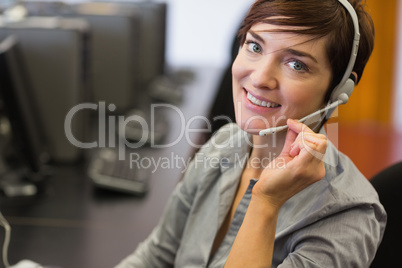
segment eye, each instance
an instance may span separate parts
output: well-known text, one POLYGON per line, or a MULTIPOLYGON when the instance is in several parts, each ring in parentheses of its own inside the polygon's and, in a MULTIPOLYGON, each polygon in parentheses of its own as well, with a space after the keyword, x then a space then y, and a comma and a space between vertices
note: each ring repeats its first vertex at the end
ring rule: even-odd
POLYGON ((307 71, 309 70, 307 66, 302 62, 297 60, 291 60, 293 61, 289 61, 288 64, 290 67, 296 71, 300 72, 303 71, 307 71))
POLYGON ((245 43, 247 46, 248 51, 250 51, 254 53, 258 53, 258 54, 262 52, 262 48, 261 47, 258 43, 251 41, 246 41, 245 43))

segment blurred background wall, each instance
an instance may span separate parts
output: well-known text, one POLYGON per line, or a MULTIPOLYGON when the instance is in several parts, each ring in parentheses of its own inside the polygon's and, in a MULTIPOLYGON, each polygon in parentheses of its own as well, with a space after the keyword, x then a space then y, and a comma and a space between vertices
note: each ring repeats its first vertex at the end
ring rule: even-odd
POLYGON ((376 33, 374 51, 364 72, 362 80, 355 90, 349 104, 343 107, 340 111, 340 117, 343 122, 352 122, 370 121, 388 125, 392 124, 396 109, 397 102, 394 101, 397 95, 397 86, 396 82, 400 71, 400 63, 397 59, 399 54, 398 47, 398 36, 400 36, 400 27, 398 27, 398 18, 399 8, 401 1, 395 0, 383 1, 367 0, 367 5, 374 21, 376 33))
MULTIPOLYGON (((339 121, 348 123, 367 122, 395 127, 402 132, 402 110, 401 106, 402 86, 401 77, 402 72, 401 61, 401 52, 397 49, 402 47, 402 21, 400 14, 402 13, 401 0, 389 0, 385 1, 367 0, 367 5, 374 21, 376 32, 375 47, 360 84, 356 88, 348 105, 341 108, 339 114, 339 121)), ((153 2, 164 2, 168 3, 166 61, 169 66, 202 66, 223 67, 229 62, 231 43, 242 18, 246 13, 250 4, 254 2, 253 0, 217 0, 157 0, 153 2)), ((85 2, 85 0, 64 0, 69 3, 85 2)))
MULTIPOLYGON (((366 5, 373 18, 376 33, 374 50, 371 58, 367 65, 361 81, 355 90, 348 104, 339 108, 337 117, 332 120, 337 123, 337 131, 333 141, 338 145, 339 149, 350 157, 368 179, 382 169, 402 159, 402 15, 402 0, 389 0, 385 1, 367 0, 366 5)), ((169 63, 189 65, 197 64, 223 66, 228 63, 229 49, 233 36, 241 20, 253 0, 229 1, 214 1, 210 0, 200 1, 170 0, 170 12, 168 37, 169 37, 167 54, 169 63)))
POLYGON ((360 83, 356 87, 348 104, 339 108, 339 115, 336 119, 339 124, 339 136, 338 140, 340 150, 348 155, 363 173, 369 178, 391 164, 402 160, 402 65, 401 61, 402 57, 402 0, 396 0, 382 1, 368 0, 366 2, 374 22, 376 34, 374 51, 367 65, 360 83))
MULTIPOLYGON (((373 18, 376 32, 375 47, 360 84, 356 88, 348 105, 342 107, 339 112, 339 121, 347 123, 370 123, 391 126, 402 132, 402 62, 401 57, 402 41, 402 0, 394 0, 381 1, 373 0, 367 0, 367 6, 373 18)), ((176 66, 189 66, 198 65, 223 67, 229 62, 230 48, 233 37, 249 5, 255 1, 251 0, 221 0, 217 1, 213 0, 165 0, 169 4, 168 15, 168 22, 167 63, 176 66)))
MULTIPOLYGON (((396 0, 379 1, 375 0, 367 0, 367 6, 373 18, 376 32, 375 47, 360 84, 356 88, 349 103, 341 108, 339 112, 339 121, 347 123, 368 123, 391 126, 402 131, 402 55, 402 24, 402 1, 396 0)), ((224 66, 228 61, 230 43, 241 20, 252 0, 242 0, 238 1, 222 0, 218 1, 210 0, 199 1, 173 0, 168 0, 170 11, 168 27, 168 62, 181 65, 192 65, 196 64, 224 66)))
MULTIPOLYGON (((355 90, 348 104, 339 108, 338 116, 332 120, 337 123, 338 130, 334 141, 340 149, 350 157, 367 177, 371 177, 379 171, 395 162, 402 160, 402 0, 389 0, 385 1, 371 0, 366 0, 366 5, 373 18, 376 33, 374 50, 371 58, 367 65, 361 81, 355 90)), ((203 65, 224 66, 229 63, 230 46, 234 34, 244 14, 253 0, 230 1, 226 0, 215 1, 211 0, 198 1, 174 0, 168 0, 169 5, 168 43, 167 54, 169 63, 183 65, 203 65)))
MULTIPOLYGON (((376 32, 375 47, 371 58, 366 68, 360 83, 356 88, 348 104, 339 108, 338 116, 333 120, 338 124, 339 130, 336 142, 341 150, 350 156, 368 178, 381 169, 392 163, 402 159, 402 21, 402 0, 365 0, 374 21, 376 32)), ((253 0, 157 0, 153 2, 167 2, 167 13, 166 66, 171 67, 200 67, 223 68, 229 64, 231 44, 237 29, 250 4, 254 2, 253 0)), ((66 3, 86 2, 84 0, 65 0, 66 3)), ((4 4, 12 0, 3 0, 4 4)))

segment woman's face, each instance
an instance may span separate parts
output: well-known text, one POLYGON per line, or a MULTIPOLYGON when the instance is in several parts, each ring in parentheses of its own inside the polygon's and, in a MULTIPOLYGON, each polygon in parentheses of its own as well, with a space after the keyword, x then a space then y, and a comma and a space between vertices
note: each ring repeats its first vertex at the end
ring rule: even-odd
POLYGON ((252 134, 258 134, 259 130, 286 124, 287 118, 299 119, 321 108, 324 104, 325 95, 331 81, 331 70, 325 48, 326 38, 314 40, 310 36, 292 33, 266 32, 278 28, 278 26, 263 23, 259 23, 251 27, 236 59, 232 66, 233 80, 233 95, 237 122, 242 129, 252 134))

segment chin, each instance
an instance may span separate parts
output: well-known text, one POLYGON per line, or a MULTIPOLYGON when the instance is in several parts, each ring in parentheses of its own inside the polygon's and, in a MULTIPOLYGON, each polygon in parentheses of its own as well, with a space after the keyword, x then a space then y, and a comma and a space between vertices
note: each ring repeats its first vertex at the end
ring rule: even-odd
POLYGON ((257 124, 258 123, 253 123, 247 124, 243 122, 238 122, 240 121, 236 120, 237 125, 244 131, 248 133, 248 134, 255 135, 259 135, 259 132, 264 129, 268 128, 265 124, 261 123, 257 124))

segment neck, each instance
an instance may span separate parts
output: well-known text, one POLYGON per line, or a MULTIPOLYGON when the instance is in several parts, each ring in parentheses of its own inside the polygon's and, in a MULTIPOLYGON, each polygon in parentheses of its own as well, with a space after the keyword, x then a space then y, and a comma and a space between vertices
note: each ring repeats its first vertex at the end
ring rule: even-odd
POLYGON ((282 131, 277 133, 262 137, 263 136, 255 135, 253 137, 253 148, 250 157, 250 161, 257 158, 260 160, 263 165, 261 165, 261 169, 278 156, 279 156, 283 148, 286 136, 286 131, 282 131))

